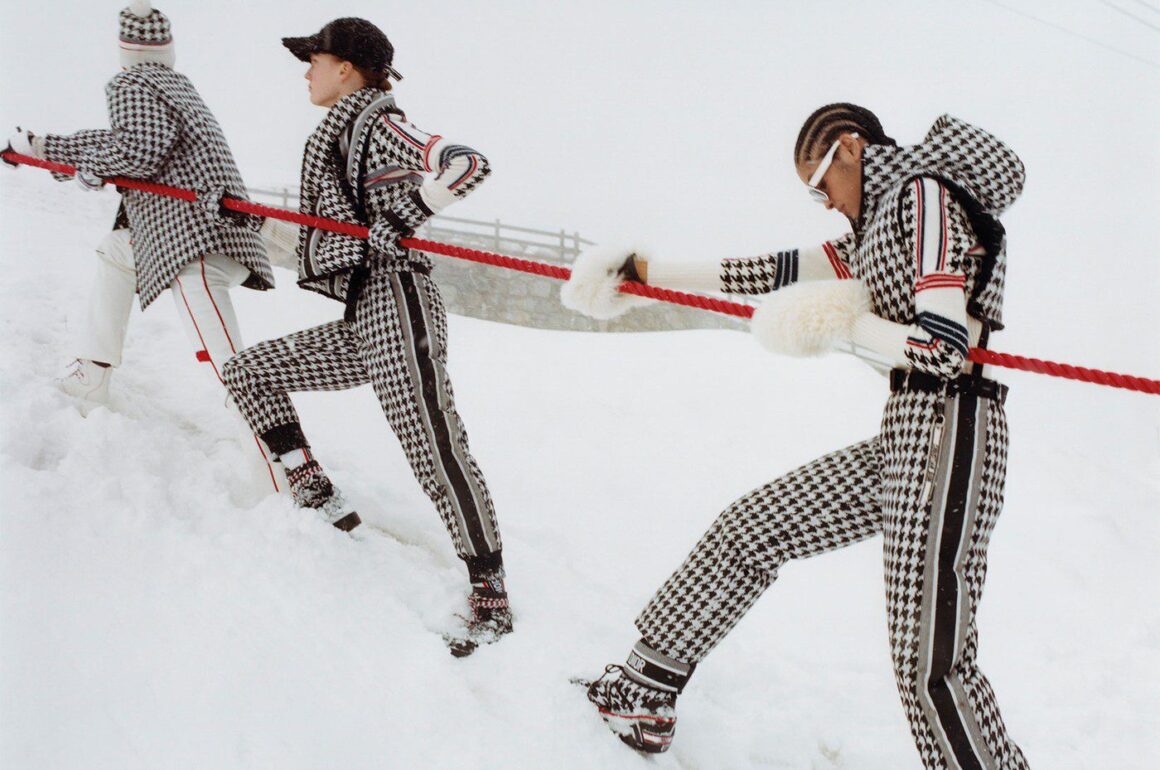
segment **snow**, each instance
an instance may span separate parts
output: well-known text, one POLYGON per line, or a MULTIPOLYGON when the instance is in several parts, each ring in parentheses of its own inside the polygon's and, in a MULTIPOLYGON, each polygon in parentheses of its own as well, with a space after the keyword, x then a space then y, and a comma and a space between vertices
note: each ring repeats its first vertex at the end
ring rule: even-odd
MULTIPOLYGON (((347 537, 263 491, 217 387, 192 359, 167 299, 133 318, 125 364, 115 375, 112 406, 83 417, 51 384, 68 359, 68 334, 85 296, 93 248, 110 223, 117 200, 26 170, 0 175, 0 320, 4 333, 0 426, 0 766, 43 770, 160 768, 785 768, 894 770, 918 764, 894 689, 885 634, 879 540, 791 566, 739 627, 701 666, 680 704, 679 734, 669 755, 646 761, 611 738, 569 679, 624 660, 637 611, 728 501, 801 463, 874 433, 884 398, 883 380, 851 358, 796 361, 769 355, 745 335, 728 332, 614 335, 544 332, 451 318, 451 368, 458 404, 500 510, 517 633, 463 661, 450 658, 437 636, 464 610, 465 577, 434 511, 415 483, 369 389, 296 397, 317 454, 374 527, 347 537)), ((443 128, 487 151, 497 175, 452 214, 571 229, 604 242, 642 238, 681 258, 751 253, 833 235, 841 226, 804 197, 786 161, 801 117, 826 100, 851 97, 876 108, 895 137, 914 141, 943 110, 977 122, 1013 143, 1030 167, 1028 192, 1006 220, 1012 239, 1008 323, 995 348, 1146 375, 1160 375, 1154 221, 1159 155, 1155 147, 1157 70, 985 4, 806 5, 661 3, 447 5, 460 23, 433 23, 429 5, 391 8, 406 104, 421 125, 443 128), (880 48, 914 47, 915 57, 882 57, 880 48)), ((1160 617, 1155 608, 1160 532, 1160 414, 1155 397, 1007 372, 1012 438, 1007 503, 995 535, 981 621, 982 659, 1012 733, 1036 768, 1152 768, 1160 765, 1160 617)), ((384 15, 380 3, 231 3, 171 4, 180 68, 192 75, 220 116, 251 184, 294 181, 302 138, 320 115, 305 105, 298 64, 251 38, 308 33, 336 14, 384 15), (221 51, 253 50, 245 68, 221 51)), ((104 124, 101 73, 60 60, 5 85, 0 119, 61 131, 104 124)), ((0 53, 7 71, 24 73, 48 36, 79 58, 115 67, 112 11, 92 3, 60 3, 58 12, 3 25, 0 53)), ((256 341, 337 317, 337 305, 297 290, 282 270, 277 292, 234 292, 246 340, 256 341)), ((1017 7, 1147 57, 1154 54, 1138 29, 1098 4, 1042 2, 1017 7)))

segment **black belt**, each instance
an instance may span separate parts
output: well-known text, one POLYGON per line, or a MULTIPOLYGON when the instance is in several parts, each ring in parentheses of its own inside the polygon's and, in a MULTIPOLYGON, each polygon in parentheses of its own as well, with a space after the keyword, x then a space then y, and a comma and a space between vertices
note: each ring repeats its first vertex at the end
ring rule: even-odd
POLYGON ((945 392, 952 395, 965 394, 993 400, 1004 403, 1009 387, 993 380, 967 375, 962 375, 952 380, 945 379, 922 372, 894 368, 890 373, 890 386, 892 392, 909 391, 932 392, 945 392))

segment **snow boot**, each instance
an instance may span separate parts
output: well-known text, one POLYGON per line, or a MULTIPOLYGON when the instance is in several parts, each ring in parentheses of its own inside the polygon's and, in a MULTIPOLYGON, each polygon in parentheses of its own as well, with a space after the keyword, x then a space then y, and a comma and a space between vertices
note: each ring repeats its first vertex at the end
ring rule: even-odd
POLYGON ((513 631, 513 620, 507 596, 504 571, 502 567, 498 569, 484 573, 472 579, 473 590, 468 600, 472 617, 467 618, 463 631, 457 634, 447 634, 444 638, 452 655, 456 657, 465 657, 471 654, 481 645, 494 643, 503 636, 513 631))
POLYGON ((82 413, 87 415, 93 408, 108 404, 109 394, 109 384, 113 367, 100 365, 91 360, 78 358, 73 362, 71 370, 62 378, 57 381, 59 389, 79 400, 82 413))
POLYGON ((293 500, 299 507, 315 509, 320 513, 324 520, 343 531, 348 532, 359 526, 361 520, 357 513, 346 501, 339 490, 335 488, 317 461, 312 459, 286 472, 286 477, 290 487, 293 500))
POLYGON ((662 753, 668 750, 675 733, 676 717, 675 706, 677 693, 662 691, 638 682, 630 677, 622 665, 609 664, 600 678, 588 685, 587 698, 597 709, 607 726, 628 746, 645 753, 662 753))

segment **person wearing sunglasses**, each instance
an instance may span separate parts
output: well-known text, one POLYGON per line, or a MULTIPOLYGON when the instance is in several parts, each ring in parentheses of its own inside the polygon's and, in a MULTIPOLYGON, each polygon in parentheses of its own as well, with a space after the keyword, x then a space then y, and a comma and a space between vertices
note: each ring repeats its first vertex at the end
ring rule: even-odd
POLYGON ((1003 407, 1006 389, 969 360, 969 347, 985 345, 989 331, 1001 329, 1006 239, 997 218, 1021 193, 1025 173, 1019 158, 994 136, 950 116, 939 117, 920 144, 902 148, 885 134, 876 115, 853 104, 831 104, 818 109, 803 123, 794 152, 795 170, 812 198, 846 215, 852 231, 817 248, 785 251, 704 265, 678 266, 612 251, 582 256, 564 301, 582 311, 616 315, 638 303, 617 294, 618 283, 630 279, 672 287, 771 295, 753 318, 752 331, 770 350, 795 355, 819 355, 835 349, 856 353, 889 373, 889 391, 879 434, 807 464, 744 496, 726 509, 635 620, 641 635, 624 665, 610 665, 588 688, 588 698, 620 739, 642 752, 665 752, 675 733, 677 699, 693 672, 771 584, 784 564, 882 534, 888 629, 896 682, 915 743, 925 768, 1019 769, 1029 765, 1007 732, 990 685, 976 664, 978 637, 975 616, 983 588, 988 543, 1002 505, 1008 432, 1003 407))

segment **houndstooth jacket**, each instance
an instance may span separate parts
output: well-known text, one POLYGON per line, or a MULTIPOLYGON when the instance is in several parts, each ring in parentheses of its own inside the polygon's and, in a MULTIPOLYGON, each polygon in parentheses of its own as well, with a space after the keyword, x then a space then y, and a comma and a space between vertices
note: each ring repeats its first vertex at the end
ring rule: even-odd
POLYGON ((721 289, 732 293, 767 293, 800 280, 859 278, 867 287, 873 316, 881 321, 856 329, 854 344, 887 357, 883 363, 952 378, 962 369, 971 343, 979 340, 984 328, 1001 330, 1006 261, 1006 236, 997 219, 1021 193, 1025 176, 1024 167, 1013 151, 989 133, 946 114, 935 122, 921 144, 910 146, 868 145, 862 157, 862 209, 851 233, 811 250, 792 250, 721 262, 721 289))
POLYGON ((369 240, 307 227, 299 228, 299 285, 341 301, 351 301, 351 276, 371 255, 378 255, 377 263, 392 269, 432 268, 429 256, 399 246, 399 238, 408 236, 431 216, 475 189, 491 173, 487 159, 480 152, 421 130, 408 121, 389 92, 367 87, 345 96, 334 105, 307 141, 302 165, 300 212, 369 226, 369 240))
POLYGON ((196 190, 198 198, 195 203, 133 190, 122 190, 122 205, 132 234, 137 276, 137 292, 143 309, 170 285, 182 267, 208 252, 229 255, 251 271, 245 286, 256 289, 273 288, 273 274, 257 229, 261 221, 225 212, 219 204, 223 196, 246 199, 244 184, 220 126, 188 78, 163 65, 145 62, 118 74, 105 86, 111 130, 85 130, 69 135, 47 135, 45 149, 48 160, 75 165, 78 170, 104 178, 122 176, 196 190))

